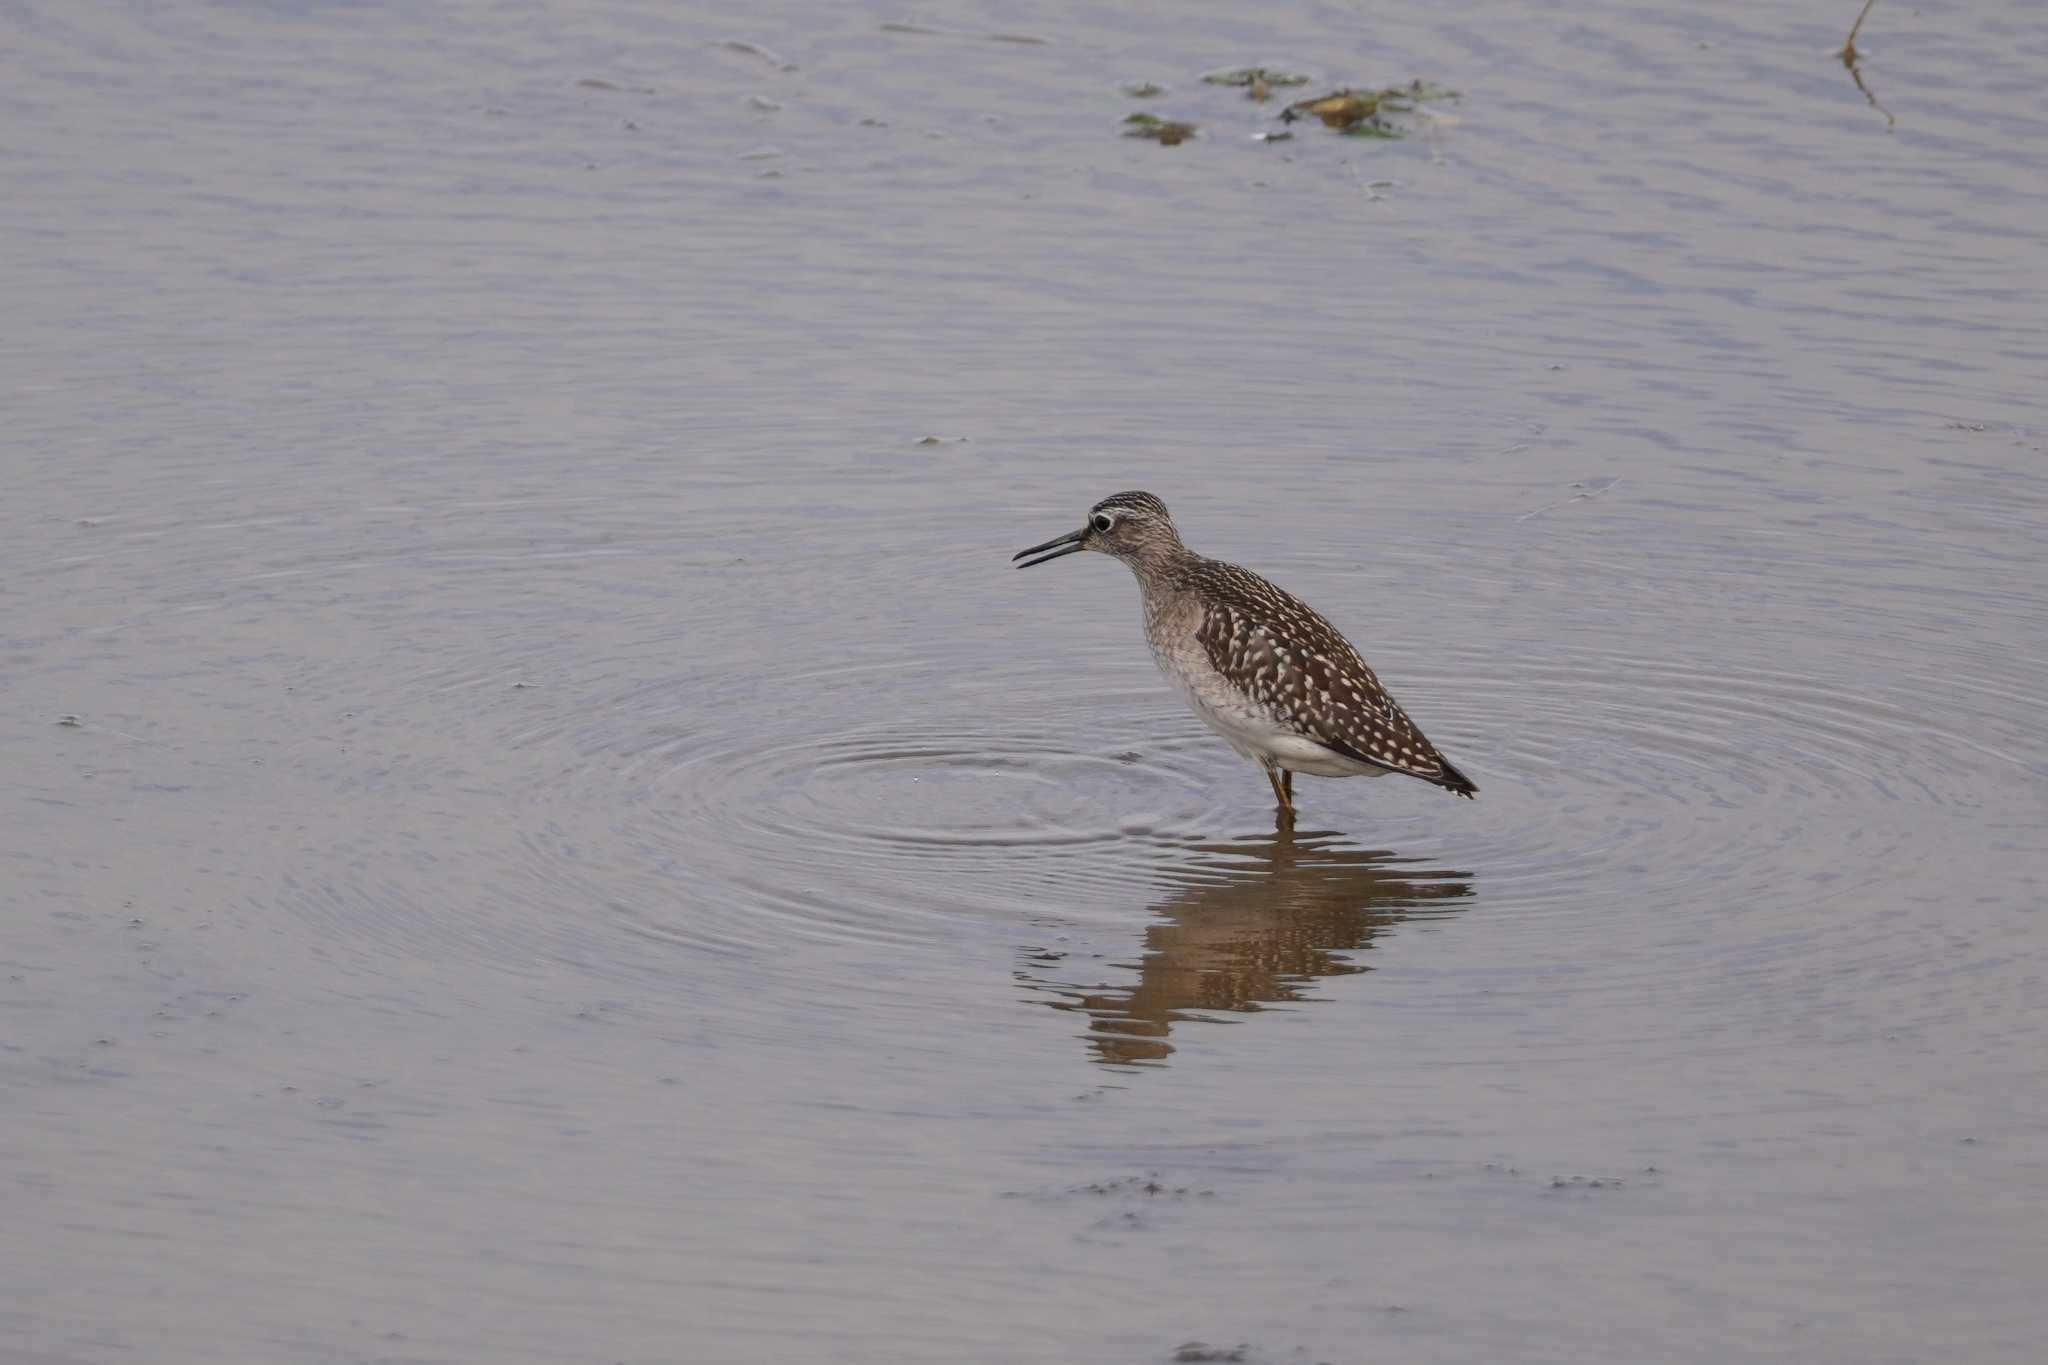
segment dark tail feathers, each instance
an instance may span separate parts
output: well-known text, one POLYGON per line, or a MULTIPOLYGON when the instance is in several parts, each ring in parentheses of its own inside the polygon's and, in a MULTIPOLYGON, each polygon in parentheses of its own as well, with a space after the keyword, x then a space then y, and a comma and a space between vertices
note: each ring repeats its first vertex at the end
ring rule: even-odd
POLYGON ((1477 786, 1446 758, 1438 755, 1441 775, 1428 779, 1459 796, 1469 799, 1476 799, 1477 786))

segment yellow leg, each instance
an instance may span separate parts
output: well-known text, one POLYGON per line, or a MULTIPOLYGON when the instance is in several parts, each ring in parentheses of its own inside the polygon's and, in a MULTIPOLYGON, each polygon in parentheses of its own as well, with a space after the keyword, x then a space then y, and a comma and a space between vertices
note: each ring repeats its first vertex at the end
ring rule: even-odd
POLYGON ((1291 825, 1295 816, 1295 810, 1291 798, 1291 772, 1285 772, 1286 783, 1283 785, 1282 775, 1284 771, 1268 767, 1265 770, 1275 794, 1279 809, 1278 813, 1281 825, 1291 825))

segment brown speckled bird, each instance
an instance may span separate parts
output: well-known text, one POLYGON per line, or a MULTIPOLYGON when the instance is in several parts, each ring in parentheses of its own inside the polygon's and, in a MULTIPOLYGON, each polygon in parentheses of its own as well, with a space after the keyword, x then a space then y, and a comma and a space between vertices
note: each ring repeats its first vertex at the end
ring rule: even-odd
POLYGON ((1161 671, 1180 688, 1195 712, 1239 753, 1259 764, 1269 777, 1285 824, 1294 819, 1293 773, 1343 777, 1405 773, 1472 799, 1478 788, 1420 732, 1341 633, 1310 606, 1247 569, 1196 554, 1184 546, 1164 504, 1150 493, 1127 490, 1094 505, 1083 528, 1016 554, 1022 568, 1086 550, 1112 555, 1132 569, 1142 592, 1146 638, 1161 671))

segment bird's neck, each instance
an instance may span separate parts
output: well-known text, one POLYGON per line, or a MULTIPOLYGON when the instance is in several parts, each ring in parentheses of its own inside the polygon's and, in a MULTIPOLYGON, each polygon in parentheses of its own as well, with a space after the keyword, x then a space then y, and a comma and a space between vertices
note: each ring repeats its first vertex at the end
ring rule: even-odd
POLYGON ((1148 597, 1159 593, 1170 593, 1183 585, 1189 568, 1201 559, 1177 540, 1146 545, 1121 557, 1137 578, 1141 588, 1148 597))

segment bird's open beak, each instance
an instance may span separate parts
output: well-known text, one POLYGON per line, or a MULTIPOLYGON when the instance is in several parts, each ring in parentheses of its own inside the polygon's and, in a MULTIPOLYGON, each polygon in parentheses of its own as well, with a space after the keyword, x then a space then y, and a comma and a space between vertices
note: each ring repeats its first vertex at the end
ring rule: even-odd
POLYGON ((1088 532, 1086 527, 1021 551, 1012 560, 1025 560, 1016 566, 1022 568, 1044 563, 1063 556, 1082 551, 1086 547, 1081 543, 1088 532), (1034 555, 1041 555, 1040 559, 1025 559, 1034 555))

